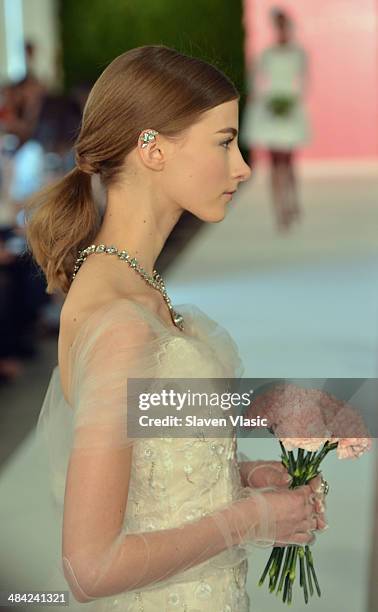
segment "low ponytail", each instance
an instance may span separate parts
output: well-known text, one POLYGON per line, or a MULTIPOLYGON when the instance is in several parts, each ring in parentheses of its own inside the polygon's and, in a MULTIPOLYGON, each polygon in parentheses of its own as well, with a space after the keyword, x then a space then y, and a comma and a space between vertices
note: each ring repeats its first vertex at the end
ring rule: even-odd
POLYGON ((93 197, 91 181, 91 175, 76 167, 62 178, 42 190, 31 197, 25 207, 26 225, 26 238, 29 251, 45 275, 47 284, 46 293, 51 294, 57 291, 67 294, 70 286, 75 262, 78 256, 78 250, 84 248, 90 244, 98 231, 101 223, 100 211, 93 197))

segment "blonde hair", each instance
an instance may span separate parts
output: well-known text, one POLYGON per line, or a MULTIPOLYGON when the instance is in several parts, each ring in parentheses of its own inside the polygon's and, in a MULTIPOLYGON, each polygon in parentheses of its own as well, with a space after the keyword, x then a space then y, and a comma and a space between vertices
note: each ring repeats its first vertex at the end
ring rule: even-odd
POLYGON ((29 250, 46 277, 47 284, 46 293, 52 293, 57 290, 66 294, 70 287, 74 264, 80 250, 91 244, 101 225, 101 215, 92 193, 91 174, 98 173, 102 184, 105 189, 117 181, 126 156, 137 146, 138 137, 145 128, 153 128, 167 138, 178 136, 200 119, 202 113, 220 104, 241 97, 234 85, 222 71, 203 60, 185 55, 164 45, 148 45, 131 49, 114 59, 102 73, 92 88, 84 108, 80 131, 74 145, 77 166, 57 181, 35 194, 26 205, 26 237, 29 250))

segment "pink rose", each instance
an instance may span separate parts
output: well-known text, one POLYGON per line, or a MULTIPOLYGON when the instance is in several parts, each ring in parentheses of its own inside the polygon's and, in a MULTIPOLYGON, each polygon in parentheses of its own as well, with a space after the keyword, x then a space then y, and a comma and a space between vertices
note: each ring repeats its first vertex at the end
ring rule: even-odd
POLYGON ((274 388, 259 396, 253 402, 251 406, 254 417, 258 414, 267 418, 269 426, 289 451, 299 447, 306 450, 315 451, 327 441, 330 435, 325 423, 321 409, 318 402, 320 395, 317 390, 305 389, 290 383, 277 384, 274 388))
POLYGON ((317 389, 308 389, 299 387, 291 383, 279 383, 252 401, 247 415, 253 418, 259 415, 267 419, 269 427, 289 451, 299 448, 312 452, 318 451, 328 440, 332 443, 339 442, 337 452, 339 458, 357 457, 371 448, 371 441, 362 419, 356 410, 331 394, 317 389))
POLYGON ((338 441, 337 454, 340 459, 352 458, 359 457, 371 448, 371 439, 361 416, 350 405, 345 405, 342 409, 338 411, 334 418, 330 421, 329 426, 332 433, 332 442, 338 441))
POLYGON ((336 451, 339 459, 344 459, 357 458, 359 457, 369 450, 370 450, 372 443, 370 438, 344 438, 339 441, 336 451))
POLYGON ((310 452, 314 452, 320 449, 324 445, 328 438, 292 438, 278 437, 288 451, 292 451, 299 448, 303 449, 310 452))

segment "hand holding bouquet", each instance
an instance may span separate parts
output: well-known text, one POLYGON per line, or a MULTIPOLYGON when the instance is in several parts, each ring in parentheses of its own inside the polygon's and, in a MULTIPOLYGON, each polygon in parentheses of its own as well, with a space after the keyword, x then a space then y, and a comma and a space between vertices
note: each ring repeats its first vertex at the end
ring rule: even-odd
MULTIPOLYGON (((293 489, 304 485, 316 483, 315 507, 320 515, 320 524, 314 516, 313 529, 326 529, 324 514, 324 497, 328 492, 329 486, 320 476, 320 464, 330 451, 336 450, 338 458, 342 459, 358 457, 371 448, 371 440, 360 416, 352 407, 328 393, 315 389, 305 389, 292 384, 276 384, 272 389, 256 397, 249 408, 248 416, 253 418, 258 415, 267 419, 269 431, 278 438, 281 449, 281 462, 292 480, 288 488, 293 489)), ((269 572, 269 590, 279 595, 282 591, 283 602, 290 604, 292 600, 292 590, 299 564, 300 585, 307 605, 310 594, 314 595, 314 585, 319 597, 321 593, 310 548, 307 543, 304 547, 300 545, 274 546, 259 582, 261 586, 269 572)), ((276 476, 266 462, 251 462, 257 464, 251 467, 249 474, 245 466, 244 480, 248 486, 273 486, 275 478, 275 486, 284 486, 284 473, 276 469, 276 476), (266 467, 264 476, 263 467, 264 463, 266 467)))

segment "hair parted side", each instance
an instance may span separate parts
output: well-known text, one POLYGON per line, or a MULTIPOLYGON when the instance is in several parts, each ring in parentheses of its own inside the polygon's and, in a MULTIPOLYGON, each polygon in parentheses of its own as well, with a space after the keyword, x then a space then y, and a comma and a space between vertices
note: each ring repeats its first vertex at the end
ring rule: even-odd
POLYGON ((46 277, 48 294, 57 290, 66 294, 70 287, 74 264, 78 256, 78 250, 85 248, 92 242, 101 225, 101 214, 93 198, 90 174, 98 173, 105 189, 117 181, 126 156, 138 145, 138 137, 143 130, 151 127, 167 138, 179 137, 183 132, 200 119, 201 114, 220 104, 239 98, 239 93, 232 82, 221 70, 203 60, 186 55, 163 45, 147 45, 131 49, 114 59, 101 74, 89 94, 83 113, 80 130, 74 146, 77 166, 63 177, 36 194, 30 199, 26 207, 26 237, 29 250, 46 277))

